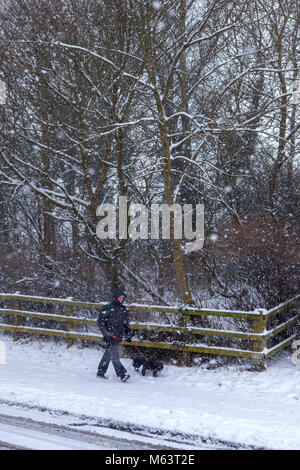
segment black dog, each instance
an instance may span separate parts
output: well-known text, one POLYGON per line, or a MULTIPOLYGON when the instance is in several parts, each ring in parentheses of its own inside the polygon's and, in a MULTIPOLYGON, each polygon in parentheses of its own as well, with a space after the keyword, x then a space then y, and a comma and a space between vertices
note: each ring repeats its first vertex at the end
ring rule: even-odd
POLYGON ((140 354, 136 354, 133 358, 133 366, 137 372, 141 366, 143 366, 142 371, 142 375, 145 376, 146 370, 149 369, 153 372, 153 376, 156 377, 158 371, 162 370, 164 366, 163 366, 162 362, 154 358, 145 356, 140 354))

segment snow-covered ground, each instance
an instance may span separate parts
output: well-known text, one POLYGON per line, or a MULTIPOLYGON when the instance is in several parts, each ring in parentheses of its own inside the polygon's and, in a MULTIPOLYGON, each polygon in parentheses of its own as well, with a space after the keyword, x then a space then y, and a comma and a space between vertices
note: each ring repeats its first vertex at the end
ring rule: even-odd
POLYGON ((166 365, 159 377, 155 378, 148 372, 145 377, 133 369, 131 359, 121 359, 131 375, 130 381, 123 383, 117 378, 111 364, 107 374, 109 380, 96 379, 96 370, 103 351, 75 346, 67 350, 65 344, 58 344, 53 341, 42 342, 26 340, 15 342, 8 336, 0 335, 1 345, 6 354, 0 358, 0 401, 20 402, 35 406, 103 419, 112 422, 132 424, 136 426, 197 435, 202 437, 262 448, 279 449, 300 449, 300 366, 294 366, 291 362, 291 350, 285 351, 269 360, 267 372, 250 372, 237 365, 225 366, 210 370, 203 366, 189 368, 166 365))

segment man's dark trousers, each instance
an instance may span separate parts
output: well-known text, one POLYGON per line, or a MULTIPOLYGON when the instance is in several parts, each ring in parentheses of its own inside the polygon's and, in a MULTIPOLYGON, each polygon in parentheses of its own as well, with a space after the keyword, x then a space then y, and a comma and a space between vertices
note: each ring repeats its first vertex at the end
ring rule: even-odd
POLYGON ((123 377, 126 373, 127 372, 123 365, 121 363, 119 358, 119 354, 118 343, 110 343, 112 344, 108 344, 107 348, 99 364, 98 369, 98 374, 104 375, 109 365, 110 361, 112 361, 116 374, 119 377, 123 377))

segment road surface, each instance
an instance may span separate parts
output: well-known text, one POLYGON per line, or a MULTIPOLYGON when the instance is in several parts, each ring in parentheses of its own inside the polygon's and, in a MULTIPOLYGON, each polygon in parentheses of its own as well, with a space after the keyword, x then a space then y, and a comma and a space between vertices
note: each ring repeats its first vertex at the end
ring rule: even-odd
POLYGON ((159 445, 154 445, 139 441, 134 434, 132 440, 119 438, 112 436, 69 428, 66 426, 38 421, 27 418, 0 414, 0 449, 16 449, 47 450, 150 450, 175 449, 175 447, 159 445))

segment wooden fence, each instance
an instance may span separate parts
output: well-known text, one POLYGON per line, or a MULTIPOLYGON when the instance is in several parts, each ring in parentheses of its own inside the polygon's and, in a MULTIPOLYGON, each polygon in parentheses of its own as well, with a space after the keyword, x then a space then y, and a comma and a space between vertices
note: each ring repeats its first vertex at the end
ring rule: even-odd
MULTIPOLYGON (((300 295, 269 310, 259 309, 250 312, 244 311, 238 311, 186 308, 182 309, 168 306, 132 304, 125 305, 129 312, 141 312, 143 317, 155 313, 160 315, 167 314, 170 322, 170 316, 174 319, 176 324, 166 324, 144 321, 131 321, 131 328, 137 336, 142 332, 152 335, 149 340, 133 340, 138 347, 149 348, 181 352, 186 366, 191 364, 191 355, 209 354, 219 356, 230 356, 253 359, 256 370, 263 370, 266 364, 266 360, 279 351, 289 346, 297 336, 297 331, 293 331, 299 322, 300 313, 292 312, 297 309, 300 295), (239 331, 238 326, 233 330, 207 328, 196 326, 201 318, 209 316, 232 319, 233 323, 246 319, 250 324, 249 331, 239 331), (199 341, 199 337, 227 338, 231 340, 245 341, 252 346, 244 349, 205 344, 199 341), (285 330, 288 337, 268 348, 268 343, 285 330), (164 340, 152 339, 161 333, 165 336, 164 340), (278 316, 283 313, 285 317, 284 321, 278 316), (270 322, 275 323, 273 327, 268 329, 270 322)), ((18 339, 18 333, 55 336, 67 339, 69 348, 75 339, 102 343, 103 339, 101 335, 95 332, 88 331, 92 326, 97 327, 97 309, 103 308, 104 303, 77 302, 77 301, 6 293, 0 295, 0 303, 9 301, 10 307, 0 308, 0 330, 13 332, 14 341, 18 339), (44 304, 63 308, 63 313, 40 312, 22 309, 22 303, 44 304), (64 329, 27 326, 28 319, 37 319, 65 324, 64 329), (81 316, 74 314, 74 309, 84 309, 93 310, 92 318, 81 316), (86 331, 74 331, 79 325, 85 327, 86 331)), ((129 345, 124 340, 121 345, 129 345)))

